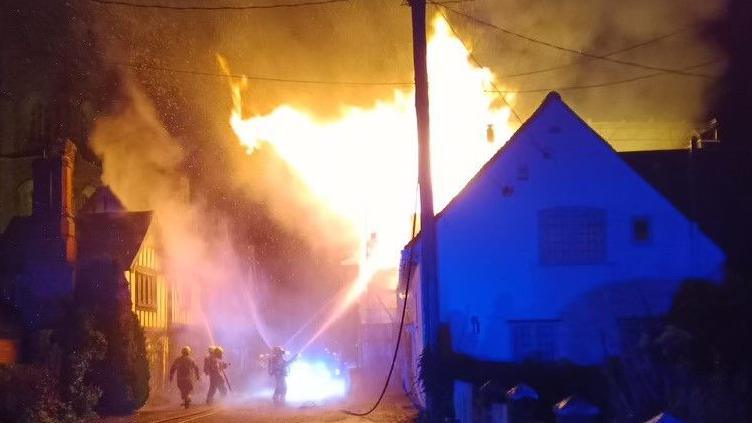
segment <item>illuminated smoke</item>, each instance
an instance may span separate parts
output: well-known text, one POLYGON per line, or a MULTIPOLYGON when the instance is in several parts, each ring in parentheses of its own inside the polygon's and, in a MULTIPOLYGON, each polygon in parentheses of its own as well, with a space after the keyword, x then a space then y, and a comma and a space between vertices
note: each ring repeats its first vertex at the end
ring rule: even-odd
MULTIPOLYGON (((250 155, 267 143, 287 162, 306 185, 317 208, 329 210, 353 228, 358 240, 358 249, 353 259, 358 265, 358 275, 333 306, 330 313, 303 348, 319 337, 358 299, 378 270, 396 270, 400 249, 410 238, 410 218, 415 211, 415 190, 417 174, 417 148, 413 92, 394 91, 391 101, 378 101, 372 108, 343 107, 340 118, 328 120, 318 119, 308 112, 284 104, 266 115, 244 118, 243 113, 244 81, 231 83, 234 107, 230 123, 250 155)), ((433 20, 433 29, 428 48, 429 86, 431 101, 432 167, 436 210, 442 209, 513 132, 509 107, 498 103, 498 94, 486 92, 495 78, 489 70, 475 66, 462 42, 453 36, 445 21, 438 17, 433 20), (493 128, 496 137, 488 139, 488 126, 493 128)), ((220 64, 229 73, 228 65, 220 57, 220 64)), ((246 95, 253 101, 253 92, 246 95)))
POLYGON ((287 381, 289 387, 287 396, 287 400, 292 403, 319 402, 326 400, 341 398, 346 396, 347 384, 345 379, 339 368, 333 368, 326 362, 322 360, 307 360, 302 357, 290 364, 289 374, 287 381))
MULTIPOLYGON (((321 148, 298 145, 291 127, 289 137, 252 136, 242 149, 227 124, 228 98, 224 79, 156 70, 135 66, 125 105, 106 119, 99 119, 92 144, 104 163, 104 179, 132 210, 155 209, 170 259, 167 270, 174 282, 193 288, 190 309, 197 325, 219 337, 232 331, 258 331, 264 342, 301 347, 324 329, 365 286, 374 270, 396 265, 397 248, 410 236, 410 216, 415 209, 413 108, 411 92, 387 86, 349 87, 322 85, 318 86, 249 81, 235 125, 253 121, 259 130, 268 131, 261 122, 291 121, 310 132, 309 138, 321 148), (286 251, 290 276, 283 285, 276 279, 267 285, 265 270, 250 265, 233 236, 248 216, 218 213, 207 192, 260 204, 285 230, 300 236, 325 271, 303 272, 299 251, 286 251), (336 177, 285 152, 297 148, 364 188, 344 198, 326 185, 336 177), (202 184, 194 199, 187 199, 185 176, 202 184), (369 182, 368 174, 403 180, 400 184, 369 182), (276 310, 286 325, 270 324, 268 310, 276 310), (309 173, 324 172, 320 186, 313 184, 309 173), (353 143, 339 142, 337 132, 348 134, 353 143), (202 302, 201 297, 216 295, 216 300, 202 302), (337 159, 354 155, 361 157, 355 161, 337 159), (375 139, 386 153, 375 151, 375 139), (389 125, 372 123, 383 118, 389 125), (241 153, 253 148, 250 157, 241 153)), ((412 69, 408 9, 391 0, 369 0, 299 11, 215 14, 177 14, 86 5, 94 16, 87 20, 97 33, 108 62, 214 72, 217 51, 226 56, 235 73, 323 80, 411 81, 412 69)), ((656 36, 683 25, 700 27, 724 2, 649 1, 625 2, 590 0, 582 2, 473 1, 456 6, 484 19, 557 43, 598 53, 656 36)), ((556 86, 630 76, 640 72, 597 62, 535 77, 506 79, 502 75, 578 60, 570 55, 541 48, 468 23, 450 14, 453 24, 480 61, 501 76, 496 81, 511 89, 556 86)), ((704 104, 702 93, 705 81, 667 78, 658 83, 627 85, 612 91, 565 92, 568 101, 587 119, 692 119, 704 104)), ((448 145, 444 157, 435 157, 436 163, 467 154, 477 159, 472 171, 507 137, 508 114, 495 127, 496 144, 485 144, 489 110, 508 113, 497 97, 468 120, 458 119, 451 107, 441 111, 441 92, 431 92, 432 118, 434 139, 465 137, 466 143, 448 145), (457 121, 473 128, 445 125, 457 121)), ((683 66, 712 53, 698 34, 690 32, 667 43, 629 53, 622 58, 664 66, 683 66)), ((486 99, 477 89, 477 81, 493 76, 476 67, 469 87, 448 77, 441 86, 486 99)), ((518 96, 513 104, 524 120, 546 93, 518 96)), ((465 182, 451 177, 456 186, 436 195, 437 209, 465 182)), ((462 60, 439 65, 467 64, 465 53, 460 51, 462 60)))
POLYGON ((211 344, 227 339, 216 332, 235 333, 242 336, 257 333, 267 346, 275 341, 259 315, 255 291, 264 275, 241 260, 234 247, 225 223, 217 221, 203 204, 189 201, 188 185, 182 167, 184 159, 181 145, 166 132, 151 103, 133 83, 126 83, 127 88, 122 108, 109 117, 98 120, 91 139, 92 149, 100 156, 103 166, 102 182, 109 186, 129 211, 150 210, 154 212, 154 222, 162 256, 163 271, 180 296, 175 303, 176 324, 187 324, 205 333, 211 344))

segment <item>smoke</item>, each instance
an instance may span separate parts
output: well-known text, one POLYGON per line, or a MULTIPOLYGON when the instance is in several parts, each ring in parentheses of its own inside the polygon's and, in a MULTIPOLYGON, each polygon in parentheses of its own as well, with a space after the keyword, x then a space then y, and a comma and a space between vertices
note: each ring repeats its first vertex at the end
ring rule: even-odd
MULTIPOLYGON (((147 96, 154 106, 124 110, 142 122, 145 147, 131 148, 121 134, 111 140, 114 159, 105 159, 105 180, 113 178, 112 173, 135 176, 121 182, 125 204, 137 209, 154 208, 149 197, 169 198, 182 190, 181 175, 190 180, 192 195, 210 205, 196 217, 204 221, 205 214, 231 228, 230 241, 240 251, 244 244, 255 244, 257 255, 274 286, 305 293, 309 300, 291 301, 298 306, 307 302, 322 303, 353 271, 342 267, 357 251, 354 230, 316 203, 311 194, 271 149, 262 149, 247 157, 228 124, 231 99, 225 78, 205 74, 222 74, 215 61, 217 52, 226 57, 235 73, 290 80, 408 82, 412 80, 412 57, 409 8, 393 0, 356 0, 344 3, 295 9, 232 11, 185 11, 153 10, 89 4, 90 27, 105 50, 105 62, 120 70, 127 68, 144 93, 130 95, 138 105, 147 96), (166 71, 160 69, 199 71, 195 73, 166 71)), ((723 2, 589 0, 582 2, 475 1, 450 5, 485 20, 537 38, 584 51, 603 53, 657 37, 683 27, 690 30, 615 57, 657 66, 678 68, 716 57, 697 29, 716 16, 723 2)), ((511 89, 552 88, 622 79, 650 72, 584 58, 499 33, 449 13, 448 18, 478 60, 496 74, 500 83, 511 89), (566 68, 520 77, 504 76, 575 62, 566 68)), ((612 121, 635 120, 695 120, 704 105, 702 92, 708 82, 698 78, 666 76, 602 89, 563 92, 564 97, 585 119, 612 121)), ((337 119, 349 106, 367 108, 394 97, 395 86, 358 86, 248 80, 251 101, 244 111, 247 116, 267 114, 283 103, 321 119, 337 119)), ((518 94, 514 108, 524 120, 546 93, 518 94)), ((115 132, 126 134, 134 130, 128 123, 115 132)))
POLYGON ((103 169, 102 179, 121 200, 128 210, 151 210, 154 214, 153 223, 160 246, 162 267, 168 281, 179 296, 172 299, 176 324, 187 324, 194 327, 206 343, 220 341, 230 333, 250 336, 258 334, 264 343, 279 342, 260 318, 256 297, 265 276, 255 268, 252 260, 244 260, 234 247, 227 222, 217 218, 199 201, 190 201, 184 167, 185 155, 180 143, 169 134, 159 119, 152 103, 135 84, 125 79, 123 98, 110 116, 98 119, 89 142, 93 150, 102 159, 103 169))
MULTIPOLYGON (((316 330, 328 311, 326 298, 334 294, 342 277, 331 281, 331 267, 344 268, 340 263, 327 263, 326 256, 305 260, 305 248, 291 249, 289 242, 279 254, 282 259, 271 257, 280 244, 265 237, 284 238, 284 229, 253 218, 262 212, 257 204, 246 204, 228 210, 216 203, 206 187, 190 191, 187 166, 191 161, 181 140, 171 135, 165 127, 153 103, 136 83, 126 75, 123 79, 123 94, 108 117, 98 118, 90 140, 91 147, 101 160, 103 167, 102 179, 122 201, 127 210, 150 210, 154 213, 153 228, 159 243, 161 267, 176 297, 171 298, 174 325, 188 328, 179 336, 180 342, 193 346, 221 344, 238 367, 232 368, 236 376, 246 376, 257 367, 250 357, 268 350, 273 344, 299 349, 316 330), (294 283, 289 285, 273 277, 285 272, 294 283), (281 263, 284 269, 274 269, 281 263)), ((238 181, 229 173, 220 192, 227 194, 238 181)), ((273 170, 267 166, 262 174, 279 176, 281 169, 273 170)), ((271 159, 262 157, 264 163, 273 163, 271 159)), ((244 203, 242 195, 236 202, 244 203)))
POLYGON ((99 119, 90 138, 90 146, 101 159, 103 168, 102 181, 113 188, 120 199, 129 210, 156 210, 164 202, 177 202, 185 197, 185 181, 181 167, 184 157, 183 150, 177 142, 173 140, 158 118, 153 105, 149 99, 130 82, 125 82, 123 102, 117 102, 113 112, 114 116, 99 119))
MULTIPOLYGON (((516 32, 573 49, 598 54, 605 54, 667 35, 672 36, 611 56, 616 59, 671 69, 680 69, 700 63, 722 58, 707 35, 707 27, 723 10, 725 1, 705 2, 632 0, 628 1, 589 0, 574 2, 530 2, 518 0, 507 0, 502 2, 474 1, 461 8, 468 13, 516 32)), ((505 83, 519 90, 525 90, 549 87, 564 87, 612 82, 654 73, 654 71, 591 59, 510 36, 488 28, 478 28, 464 18, 450 14, 465 34, 470 34, 479 55, 500 77, 505 83), (516 75, 563 65, 568 65, 551 71, 505 78, 504 75, 516 75)), ((705 93, 712 80, 667 74, 636 82, 591 89, 561 91, 565 99, 586 119, 600 121, 695 121, 703 118, 705 93)), ((545 93, 531 93, 518 96, 519 109, 525 117, 545 93)), ((720 64, 693 69, 698 73, 711 75, 719 73, 720 64)))
MULTIPOLYGON (((171 336, 180 344, 190 345, 197 351, 208 345, 223 345, 228 361, 234 365, 227 371, 238 393, 235 400, 244 400, 266 395, 265 378, 261 377, 257 355, 268 351, 274 345, 283 345, 298 352, 324 319, 327 309, 317 307, 325 301, 317 299, 326 291, 326 284, 298 291, 273 283, 260 266, 253 240, 238 238, 238 232, 247 233, 240 220, 208 201, 204 190, 189 194, 186 164, 190 162, 182 143, 165 128, 153 104, 138 85, 127 76, 123 77, 123 94, 108 117, 98 118, 90 140, 91 147, 101 160, 104 169, 102 179, 122 201, 128 210, 152 210, 154 217, 152 227, 159 243, 160 264, 173 295, 170 299, 173 329, 184 328, 171 336)), ((340 363, 329 356, 298 359, 291 367, 291 401, 321 400, 326 395, 340 397, 344 394, 345 382, 340 363), (327 384, 329 391, 323 392, 321 384, 327 384)), ((297 253, 286 250, 287 271, 294 274, 299 267, 289 263, 297 253)), ((308 263, 297 277, 319 279, 308 263)), ((341 353, 343 346, 330 338, 328 345, 341 353)), ((352 342, 355 337, 351 335, 338 339, 352 342)), ((231 186, 233 178, 229 174, 226 183, 231 186)))
MULTIPOLYGON (((241 197, 264 208, 283 229, 303 238, 313 250, 330 262, 346 260, 354 248, 353 230, 316 205, 301 184, 272 151, 257 152, 256 157, 246 157, 226 122, 232 101, 222 77, 154 70, 164 68, 222 74, 215 61, 217 52, 226 57, 235 73, 294 80, 406 82, 412 81, 412 58, 409 9, 392 0, 356 0, 346 3, 286 10, 263 10, 226 12, 149 10, 92 5, 94 28, 112 63, 134 65, 133 74, 156 105, 157 113, 173 134, 191 143, 180 143, 191 162, 187 169, 197 191, 205 187, 213 197, 241 197)), ((575 49, 601 54, 680 30, 675 36, 614 56, 619 59, 668 68, 678 68, 717 58, 700 29, 720 11, 723 2, 589 0, 581 2, 474 1, 449 5, 480 18, 521 33, 575 49)), ((479 61, 493 71, 504 86, 513 90, 563 87, 614 81, 643 75, 652 71, 585 58, 525 41, 473 23, 450 12, 448 18, 479 61), (513 78, 508 75, 572 64, 557 70, 513 78)), ((562 91, 565 100, 588 121, 678 121, 681 128, 694 125, 704 111, 704 92, 709 82, 701 78, 668 75, 637 82, 597 89, 562 91)), ((321 119, 337 119, 347 106, 368 108, 394 97, 395 86, 350 86, 250 80, 248 88, 251 99, 244 111, 248 115, 265 115, 284 103, 321 119)), ((516 95, 515 110, 524 119, 531 114, 546 92, 516 95)), ((627 141, 618 142, 617 149, 636 148, 627 141)), ((658 139, 646 148, 665 148, 658 139)), ((710 67, 697 70, 711 75, 715 69, 710 67)))
MULTIPOLYGON (((326 81, 408 82, 413 79, 409 8, 394 0, 355 0, 345 3, 297 9, 215 12, 136 9, 90 4, 91 26, 112 70, 130 69, 122 100, 109 118, 98 119, 91 144, 103 162, 103 179, 131 210, 154 210, 165 255, 165 269, 171 281, 188 288, 190 315, 204 320, 212 337, 256 331, 266 343, 284 343, 358 273, 349 263, 358 252, 356 229, 320 204, 272 148, 262 147, 249 157, 230 128, 231 92, 215 61, 217 52, 227 58, 235 73, 279 79, 326 81)), ((615 56, 620 59, 676 69, 717 58, 698 29, 714 18, 722 2, 586 0, 581 2, 475 1, 450 5, 480 18, 525 34, 575 49, 601 54, 688 27, 674 36, 615 56)), ((588 59, 498 33, 449 13, 448 18, 478 60, 493 71, 503 86, 513 90, 562 87, 613 81, 652 72, 588 59), (561 65, 565 68, 523 76, 508 76, 561 65)), ((602 89, 562 91, 563 97, 584 118, 599 121, 683 121, 690 125, 701 116, 707 80, 668 75, 602 89)), ((398 87, 387 85, 308 84, 252 79, 247 84, 251 100, 243 111, 248 116, 266 115, 282 104, 307 112, 319 120, 336 119, 353 107, 368 108, 393 98, 398 87)), ((517 95, 514 109, 524 119, 531 114, 546 92, 517 95)), ((716 70, 710 66, 700 71, 710 74, 716 70)), ((310 331, 323 318, 316 317, 310 331)))
MULTIPOLYGON (((156 12, 118 8, 97 8, 103 36, 116 45, 121 59, 177 68, 215 72, 214 54, 222 53, 238 73, 279 78, 346 81, 412 81, 412 64, 409 8, 391 0, 355 0, 348 3, 288 10, 233 12, 156 12), (117 41, 114 34, 130 42, 117 41)), ((448 5, 514 31, 574 49, 602 54, 680 30, 675 36, 613 56, 618 59, 669 68, 680 68, 720 57, 703 30, 723 9, 725 1, 705 2, 632 0, 623 2, 592 0, 577 2, 544 2, 478 0, 448 5)), ((648 70, 584 58, 507 35, 451 13, 447 15, 480 62, 495 72, 509 89, 553 88, 614 81, 644 75, 648 70), (503 77, 566 64, 578 63, 555 71, 508 78, 503 77)), ((699 78, 670 75, 599 89, 562 91, 567 101, 588 120, 694 120, 700 117, 709 81, 699 78)), ((250 81, 254 99, 250 114, 266 114, 281 104, 307 110, 324 118, 339 115, 342 104, 366 107, 391 96, 394 87, 353 87, 250 81)), ((177 81, 183 86, 190 85, 188 96, 199 99, 205 113, 214 114, 222 109, 223 101, 217 94, 220 82, 194 75, 179 75, 143 70, 144 78, 177 81)), ((518 95, 517 112, 525 119, 547 93, 543 92, 518 95)), ((718 73, 718 65, 696 70, 706 74, 718 73)), ((435 13, 435 7, 429 7, 429 14, 435 13)))

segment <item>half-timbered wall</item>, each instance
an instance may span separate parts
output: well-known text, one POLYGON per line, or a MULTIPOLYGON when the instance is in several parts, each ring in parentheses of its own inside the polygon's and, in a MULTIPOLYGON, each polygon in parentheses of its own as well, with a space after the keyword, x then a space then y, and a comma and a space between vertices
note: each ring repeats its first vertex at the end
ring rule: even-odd
POLYGON ((133 309, 144 329, 167 329, 170 323, 169 318, 169 292, 155 249, 145 243, 138 252, 130 268, 126 273, 130 291, 133 309))

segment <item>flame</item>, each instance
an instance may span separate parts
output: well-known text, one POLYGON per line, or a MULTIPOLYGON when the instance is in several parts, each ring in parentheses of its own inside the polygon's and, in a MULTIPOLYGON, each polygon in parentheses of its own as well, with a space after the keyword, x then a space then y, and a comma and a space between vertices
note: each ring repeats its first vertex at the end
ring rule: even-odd
MULTIPOLYGON (((362 293, 375 272, 398 267, 400 250, 412 235, 408 229, 412 214, 416 213, 417 137, 413 92, 395 90, 390 101, 378 101, 371 108, 343 107, 340 119, 325 121, 317 119, 306 111, 283 105, 266 115, 244 118, 241 112, 246 81, 231 81, 233 108, 230 124, 249 155, 264 143, 271 145, 305 183, 320 205, 344 219, 356 230, 362 246, 358 254, 359 274, 334 311, 314 338, 340 316, 362 293)), ((471 64, 468 50, 452 33, 447 23, 437 15, 432 22, 432 32, 428 46, 428 57, 432 172, 435 210, 441 210, 513 133, 509 106, 495 106, 498 94, 486 92, 494 79, 492 72, 471 64), (488 137, 489 125, 493 128, 494 137, 488 137)), ((220 57, 220 64, 229 75, 227 63, 220 57)))

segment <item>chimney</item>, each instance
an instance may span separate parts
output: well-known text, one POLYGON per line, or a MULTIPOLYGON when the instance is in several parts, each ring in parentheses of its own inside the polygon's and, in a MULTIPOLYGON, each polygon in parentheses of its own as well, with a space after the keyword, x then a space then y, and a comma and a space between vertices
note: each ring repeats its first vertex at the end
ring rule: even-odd
POLYGON ((44 241, 50 242, 53 250, 49 252, 70 263, 75 262, 76 255, 75 223, 73 213, 73 176, 76 152, 75 144, 68 139, 55 141, 46 153, 44 158, 38 159, 33 163, 33 202, 32 215, 42 223, 44 241))
POLYGON ((27 248, 25 254, 25 269, 19 280, 19 305, 25 324, 29 328, 45 328, 58 323, 64 309, 62 300, 71 296, 75 288, 76 241, 72 202, 73 172, 76 148, 70 140, 57 140, 46 150, 43 158, 35 160, 33 164, 33 181, 34 185, 32 217, 34 228, 27 238, 31 248, 27 248))

